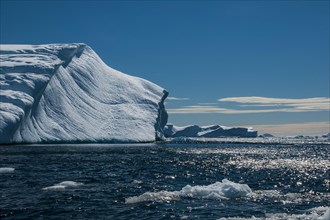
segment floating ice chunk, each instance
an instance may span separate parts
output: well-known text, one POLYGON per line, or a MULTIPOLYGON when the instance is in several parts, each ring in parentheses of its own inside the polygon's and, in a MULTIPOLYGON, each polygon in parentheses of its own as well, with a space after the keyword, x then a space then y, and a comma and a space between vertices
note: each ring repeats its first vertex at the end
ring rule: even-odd
POLYGON ((15 171, 15 168, 9 167, 1 167, 0 169, 0 173, 11 173, 15 171))
POLYGON ((151 192, 147 192, 139 196, 128 197, 125 201, 128 204, 149 201, 167 201, 178 200, 182 198, 210 199, 214 199, 218 200, 236 198, 249 196, 253 192, 247 184, 241 184, 235 183, 226 179, 221 182, 216 182, 216 183, 204 186, 192 186, 188 185, 184 187, 179 191, 169 191, 151 192))
POLYGON ((258 220, 288 220, 286 219, 293 220, 330 220, 330 208, 326 207, 317 207, 317 208, 309 210, 309 211, 313 211, 311 213, 299 214, 276 213, 270 213, 266 214, 266 217, 256 217, 252 216, 251 218, 231 217, 227 218, 221 218, 218 220, 245 220, 249 219, 258 220), (324 214, 321 213, 325 212, 324 213, 324 214))
POLYGON ((82 183, 71 181, 64 181, 58 184, 52 185, 54 186, 44 187, 43 190, 63 190, 63 189, 76 187, 82 185, 82 183))
POLYGON ((139 180, 135 180, 131 183, 136 184, 142 184, 144 182, 139 180))
POLYGON ((247 196, 253 192, 247 184, 241 184, 235 183, 226 179, 225 179, 221 181, 223 182, 217 182, 213 184, 206 186, 193 186, 193 187, 189 185, 185 186, 180 192, 181 192, 182 196, 187 197, 198 198, 219 199, 226 199, 243 197, 247 196))
POLYGON ((265 219, 268 220, 274 219, 275 220, 287 219, 298 220, 304 219, 305 220, 330 220, 330 209, 328 208, 325 212, 324 214, 315 211, 309 214, 308 213, 304 214, 294 214, 290 215, 285 213, 281 214, 267 214, 265 219))
POLYGON ((328 208, 322 217, 323 217, 323 220, 330 220, 330 208, 328 208))
POLYGON ((317 214, 317 218, 313 219, 314 220, 330 220, 330 207, 326 207, 322 206, 321 207, 317 207, 309 210, 314 214, 316 213, 317 214), (323 215, 321 214, 324 213, 323 215))
POLYGON ((147 192, 139 196, 135 196, 125 199, 125 203, 127 204, 131 204, 136 203, 150 201, 166 201, 179 200, 180 198, 180 192, 178 191, 168 192, 170 191, 160 191, 158 192, 147 192))

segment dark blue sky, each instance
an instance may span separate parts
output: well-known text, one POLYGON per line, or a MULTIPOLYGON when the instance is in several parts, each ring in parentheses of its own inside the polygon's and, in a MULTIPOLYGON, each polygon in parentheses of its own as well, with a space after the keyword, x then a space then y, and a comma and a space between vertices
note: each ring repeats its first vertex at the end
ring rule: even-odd
POLYGON ((170 121, 180 125, 189 124, 264 125, 315 122, 329 122, 329 99, 322 100, 313 107, 313 101, 300 99, 319 97, 329 98, 329 1, 171 1, 154 2, 150 1, 1 1, 1 43, 16 44, 21 43, 30 44, 74 42, 84 42, 91 46, 108 65, 123 72, 150 80, 167 89, 173 97, 189 99, 187 100, 168 100, 167 104, 170 114, 170 121), (284 100, 260 101, 253 103, 248 97, 252 96, 288 99, 284 100), (246 97, 235 101, 218 101, 219 98, 246 97), (293 105, 298 98, 302 103, 293 105), (300 108, 307 103, 311 105, 300 108))

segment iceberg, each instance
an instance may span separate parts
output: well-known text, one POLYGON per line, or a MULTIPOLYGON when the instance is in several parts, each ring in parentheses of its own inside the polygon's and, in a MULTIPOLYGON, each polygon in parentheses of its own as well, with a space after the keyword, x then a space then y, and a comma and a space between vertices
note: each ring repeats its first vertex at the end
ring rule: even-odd
POLYGON ((275 136, 269 133, 263 133, 265 134, 259 135, 259 137, 264 138, 272 138, 275 136))
POLYGON ((329 133, 324 134, 320 137, 330 139, 330 131, 329 133))
POLYGON ((0 144, 22 143, 85 142, 151 142, 164 138, 163 129, 167 122, 167 113, 164 106, 164 101, 168 95, 167 91, 155 84, 141 78, 130 76, 113 69, 106 65, 90 47, 84 44, 78 43, 72 44, 22 45, 0 45, 0 144))
POLYGON ((246 137, 253 138, 258 136, 257 131, 255 131, 251 128, 231 127, 216 125, 205 126, 191 125, 181 127, 173 125, 174 124, 167 124, 164 129, 164 131, 165 137, 169 138, 184 137, 203 137, 208 138, 231 137, 246 137))

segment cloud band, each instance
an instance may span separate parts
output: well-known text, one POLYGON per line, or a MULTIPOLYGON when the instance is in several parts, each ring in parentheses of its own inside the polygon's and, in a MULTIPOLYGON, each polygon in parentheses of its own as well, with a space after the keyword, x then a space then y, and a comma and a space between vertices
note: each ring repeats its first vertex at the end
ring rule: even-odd
POLYGON ((225 104, 225 102, 229 102, 236 103, 244 105, 239 105, 234 109, 226 108, 215 106, 205 106, 201 105, 187 106, 176 108, 171 108, 166 110, 171 114, 194 114, 211 113, 234 114, 244 114, 261 113, 284 112, 309 112, 330 111, 330 98, 324 97, 309 98, 297 99, 293 99, 275 98, 259 97, 254 96, 252 97, 233 97, 217 99, 221 104, 225 104), (264 109, 254 109, 262 107, 264 109), (241 108, 244 107, 244 109, 241 108))

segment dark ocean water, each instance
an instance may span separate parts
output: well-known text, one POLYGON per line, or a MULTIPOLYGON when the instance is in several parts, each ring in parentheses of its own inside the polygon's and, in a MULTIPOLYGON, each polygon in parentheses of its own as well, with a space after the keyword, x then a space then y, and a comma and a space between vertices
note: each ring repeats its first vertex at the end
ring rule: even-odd
POLYGON ((243 144, 226 144, 222 143, 202 144, 169 144, 109 145, 105 144, 0 146, 0 219, 201 219, 330 219, 330 146, 325 144, 243 144))

